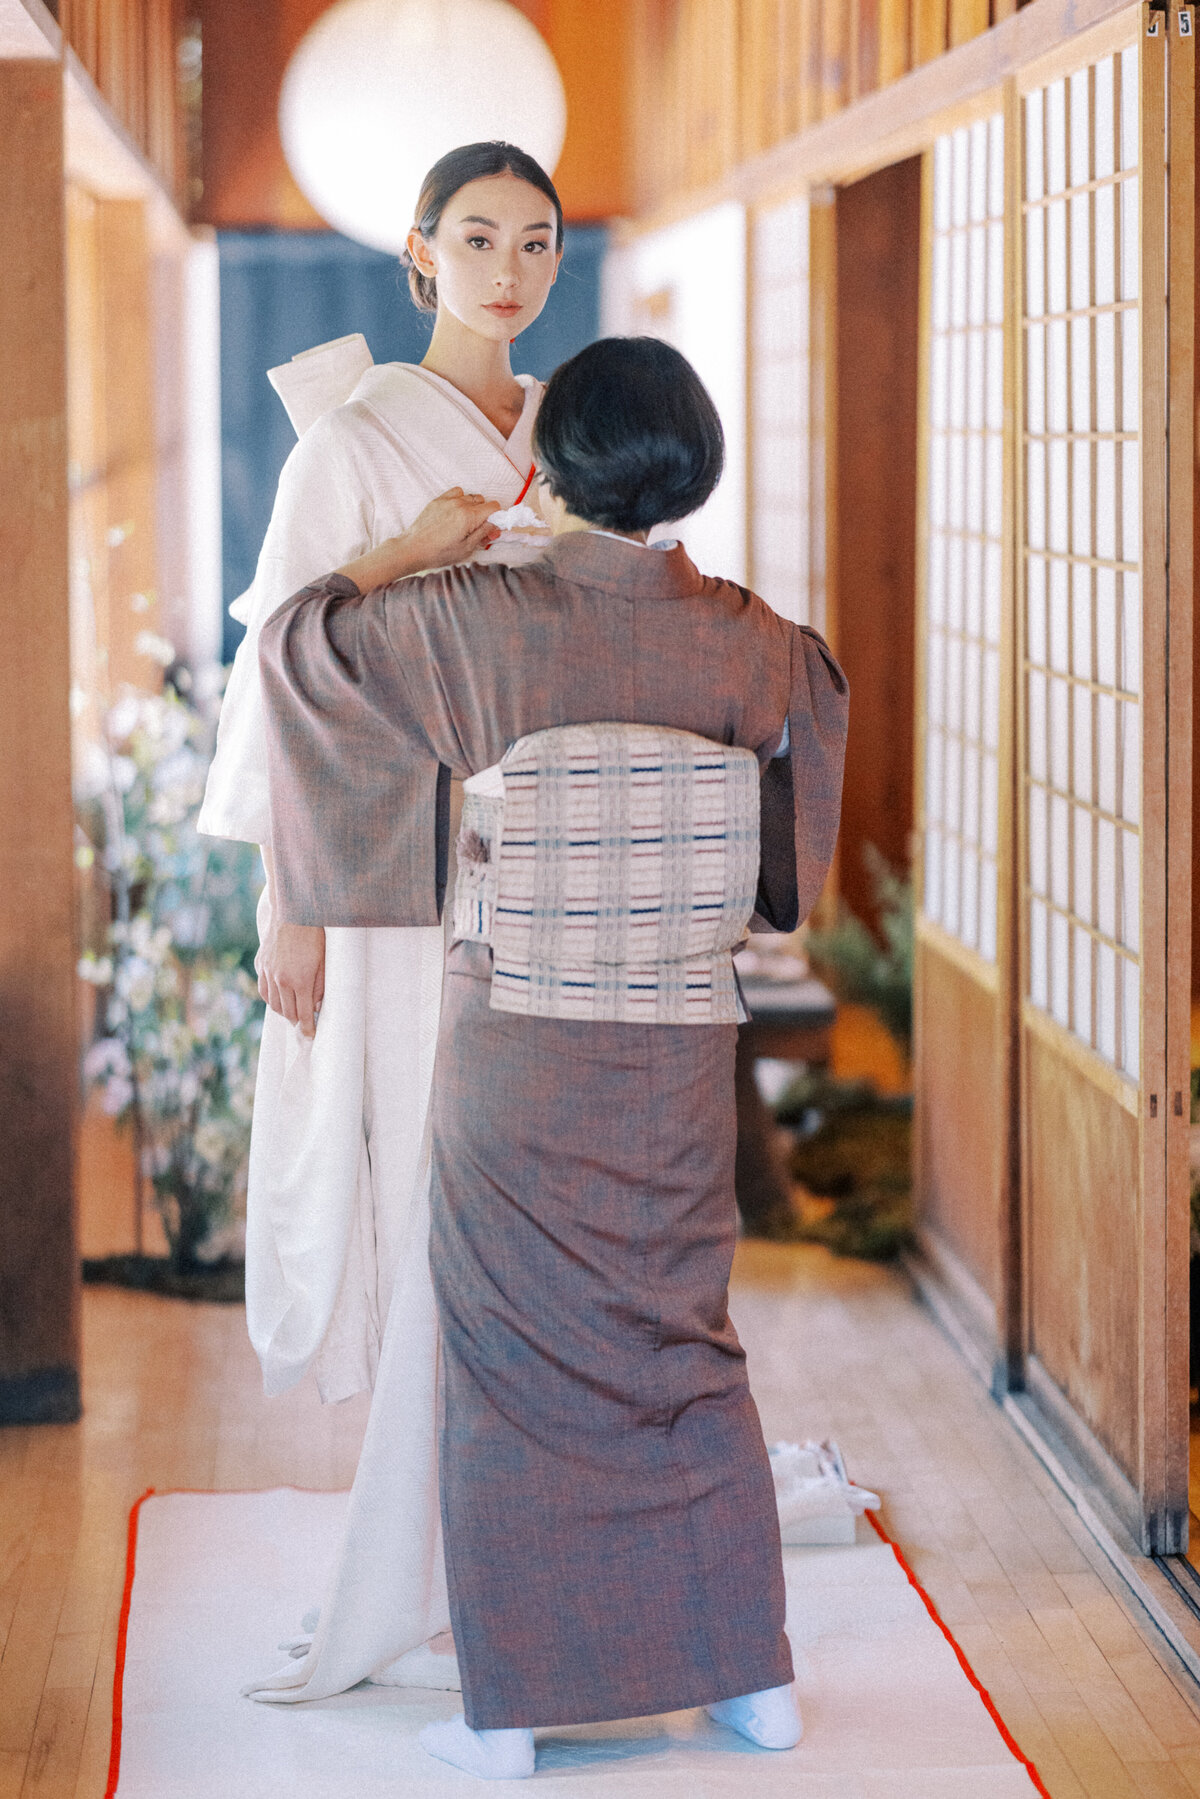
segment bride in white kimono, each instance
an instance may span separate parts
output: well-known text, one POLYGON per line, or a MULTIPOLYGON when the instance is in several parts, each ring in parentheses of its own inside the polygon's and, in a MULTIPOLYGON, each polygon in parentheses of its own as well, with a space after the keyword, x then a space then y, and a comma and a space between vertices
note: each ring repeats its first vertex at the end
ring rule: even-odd
POLYGON ((260 1056, 250 1161, 246 1254, 248 1326, 269 1395, 287 1390, 312 1367, 325 1401, 375 1387, 341 1555, 308 1651, 253 1689, 254 1697, 284 1701, 326 1697, 374 1674, 396 1684, 458 1686, 454 1657, 428 1647, 450 1625, 438 1510, 435 1425, 437 1325, 428 1261, 428 1100, 440 1010, 444 936, 440 927, 312 930, 273 922, 267 769, 257 651, 262 624, 297 589, 408 528, 431 499, 453 488, 492 505, 458 508, 457 541, 439 545, 431 560, 532 560, 543 544, 490 525, 485 514, 523 500, 532 472, 531 437, 542 385, 510 371, 510 342, 541 313, 557 273, 564 221, 554 186, 536 162, 512 146, 492 143, 460 147, 437 163, 424 182, 408 252, 410 286, 417 305, 437 315, 423 364, 368 367, 349 400, 310 424, 286 463, 253 584, 240 609, 247 627, 227 688, 199 829, 263 845, 268 881, 260 907, 260 989, 269 1003, 260 1056))

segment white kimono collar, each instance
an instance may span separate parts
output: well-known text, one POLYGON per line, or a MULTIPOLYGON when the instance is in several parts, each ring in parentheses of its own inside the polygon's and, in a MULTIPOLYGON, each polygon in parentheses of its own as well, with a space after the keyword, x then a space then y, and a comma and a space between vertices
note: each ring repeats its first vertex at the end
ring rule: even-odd
POLYGON ((527 374, 514 376, 526 392, 522 413, 507 439, 476 404, 444 377, 418 365, 401 364, 404 369, 441 394, 461 411, 467 419, 505 455, 507 461, 524 476, 527 472, 532 455, 531 443, 533 418, 540 398, 542 384, 534 376, 527 374))

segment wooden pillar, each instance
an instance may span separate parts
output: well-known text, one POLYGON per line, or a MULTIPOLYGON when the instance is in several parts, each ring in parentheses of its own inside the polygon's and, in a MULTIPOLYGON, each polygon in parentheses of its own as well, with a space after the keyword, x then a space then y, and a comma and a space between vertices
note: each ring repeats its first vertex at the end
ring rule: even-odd
POLYGON ((78 1083, 74 983, 73 829, 70 764, 62 72, 57 62, 0 61, 0 238, 6 246, 6 278, 0 286, 0 608, 4 653, 0 660, 0 1422, 69 1421, 79 1415, 79 1284, 72 1173, 78 1083))

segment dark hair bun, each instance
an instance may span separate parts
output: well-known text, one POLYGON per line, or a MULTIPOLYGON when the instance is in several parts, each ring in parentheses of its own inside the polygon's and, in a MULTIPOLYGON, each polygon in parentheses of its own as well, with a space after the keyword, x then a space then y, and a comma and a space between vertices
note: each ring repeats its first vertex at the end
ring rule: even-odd
MULTIPOLYGON (((533 157, 517 146, 496 140, 458 146, 439 159, 426 175, 418 198, 414 227, 427 241, 434 237, 446 206, 461 189, 472 181, 506 173, 513 174, 539 190, 553 204, 556 221, 556 247, 561 252, 564 236, 564 221, 561 203, 552 180, 533 157)), ((399 259, 407 271, 410 294, 417 309, 434 314, 437 308, 436 280, 420 272, 406 248, 399 259)))
POLYGON ((649 337, 599 339, 558 368, 545 390, 534 428, 534 452, 551 488, 575 516, 602 528, 632 533, 689 516, 709 498, 724 467, 724 438, 720 418, 709 394, 688 360, 664 341, 649 337))

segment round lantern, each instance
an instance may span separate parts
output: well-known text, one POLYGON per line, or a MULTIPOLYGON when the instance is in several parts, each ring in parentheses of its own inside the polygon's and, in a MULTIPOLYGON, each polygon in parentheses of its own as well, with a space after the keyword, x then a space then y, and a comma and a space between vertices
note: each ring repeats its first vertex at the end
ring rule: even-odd
POLYGON ((284 152, 298 185, 327 223, 348 236, 385 252, 400 253, 410 228, 422 176, 445 152, 465 143, 499 138, 519 145, 552 174, 560 154, 566 125, 565 95, 557 66, 541 34, 506 0, 338 0, 310 29, 291 58, 282 87, 279 114, 284 152))

